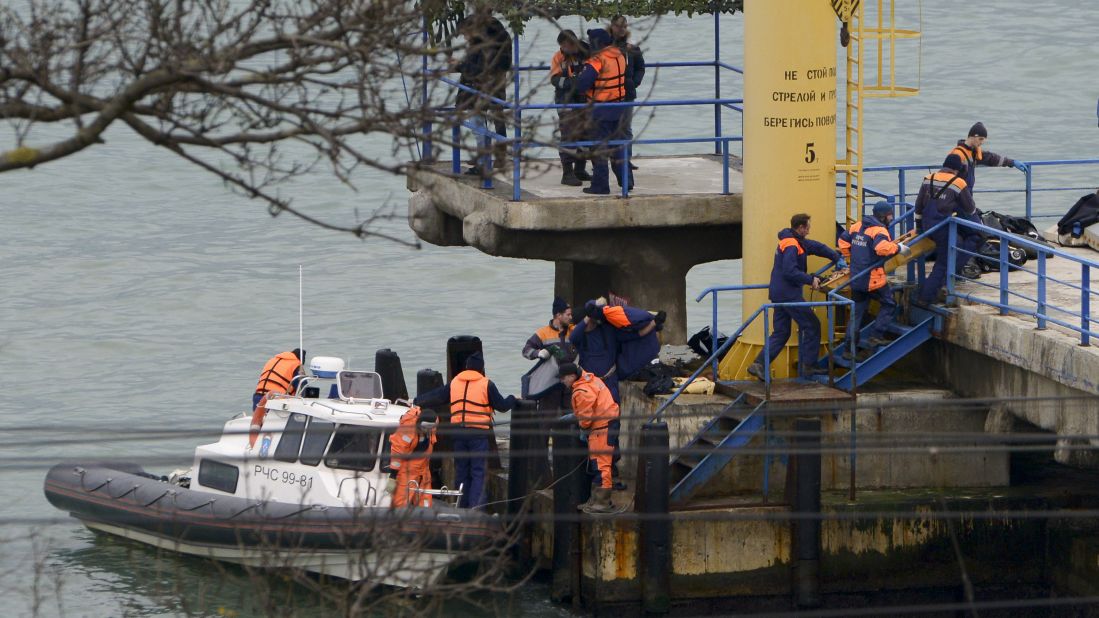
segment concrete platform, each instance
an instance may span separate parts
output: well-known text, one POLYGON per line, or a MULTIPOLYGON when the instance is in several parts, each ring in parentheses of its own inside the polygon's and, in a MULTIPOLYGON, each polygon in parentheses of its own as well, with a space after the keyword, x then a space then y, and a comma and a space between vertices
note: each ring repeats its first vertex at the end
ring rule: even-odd
MULTIPOLYGON (((937 380, 961 395, 971 397, 1005 398, 1004 407, 1017 418, 1041 429, 1064 436, 1055 455, 1059 462, 1099 469, 1099 458, 1093 449, 1075 448, 1082 445, 1099 446, 1099 440, 1075 437, 1099 435, 1099 415, 1095 415, 1094 396, 1099 393, 1099 347, 1081 346, 1079 333, 1051 324, 1044 330, 1038 330, 1035 317, 1016 314, 1001 316, 997 307, 968 302, 962 297, 957 307, 951 309, 937 345, 929 345, 905 360, 905 367, 937 380)), ((999 301, 999 291, 977 283, 999 284, 999 272, 985 273, 978 281, 957 286, 958 294, 999 301)), ((1080 311, 1080 291, 1047 282, 1047 301, 1074 312, 1080 311)), ((1054 258, 1047 261, 1047 276, 1078 284, 1080 280, 1080 265, 1068 260, 1054 258)), ((1034 298, 1037 294, 1037 277, 1029 273, 1017 271, 1008 274, 1009 290, 1034 298)), ((1099 260, 1099 253, 1086 248, 1065 248, 1066 252, 1092 260, 1099 260)), ((1034 309, 1035 304, 1013 295, 1010 303, 1034 309)), ((1099 286, 1099 274, 1092 269, 1092 286, 1099 286)), ((1080 318, 1061 314, 1061 319, 1078 323, 1080 318)), ((1036 269, 1035 262, 1028 262, 1025 268, 1036 269)))
POLYGON ((422 241, 443 246, 472 246, 490 255, 552 261, 556 264, 554 293, 576 305, 612 290, 642 308, 668 312, 663 335, 665 343, 686 343, 686 273, 696 264, 740 257, 742 212, 740 164, 734 157, 730 177, 730 194, 721 194, 722 164, 719 156, 700 155, 675 157, 638 157, 635 190, 629 198, 584 195, 580 187, 561 186, 558 160, 524 161, 521 200, 512 201, 511 175, 499 174, 493 189, 482 189, 480 177, 452 174, 449 161, 409 170, 409 225, 422 241))

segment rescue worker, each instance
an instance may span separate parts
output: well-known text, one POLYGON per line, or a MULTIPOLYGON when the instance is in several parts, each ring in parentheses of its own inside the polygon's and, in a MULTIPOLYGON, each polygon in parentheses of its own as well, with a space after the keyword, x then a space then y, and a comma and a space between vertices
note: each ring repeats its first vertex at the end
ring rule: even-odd
POLYGON ((594 301, 588 301, 583 309, 577 316, 579 321, 569 337, 569 341, 575 348, 579 357, 579 366, 584 370, 592 373, 601 379, 609 389, 615 402, 619 401, 617 362, 619 338, 617 330, 603 319, 601 310, 594 301))
POLYGON ((513 395, 502 396, 494 383, 484 375, 484 357, 479 351, 466 358, 465 369, 456 375, 449 384, 417 396, 413 404, 422 407, 431 407, 449 401, 452 443, 455 456, 455 484, 464 488, 459 503, 459 508, 478 508, 484 504, 484 486, 486 475, 486 460, 491 448, 490 440, 494 440, 493 423, 494 411, 508 411, 518 408, 521 404, 513 395))
MULTIPOLYGON (((953 153, 947 156, 940 171, 925 176, 921 185, 914 208, 917 226, 921 233, 932 228, 946 218, 954 215, 979 222, 973 197, 963 176, 965 168, 960 156, 953 153)), ((935 264, 919 291, 917 302, 925 305, 936 301, 945 281, 949 250, 949 230, 945 225, 929 236, 935 243, 935 264)), ((960 248, 971 253, 959 254, 956 260, 957 274, 961 274, 967 262, 975 259, 969 255, 975 253, 981 243, 981 235, 975 231, 959 226, 957 231, 960 248)))
MULTIPOLYGON (((635 101, 637 97, 637 90, 643 80, 646 69, 645 61, 642 52, 639 47, 629 41, 630 34, 626 17, 622 15, 617 15, 612 18, 609 29, 615 44, 626 57, 626 94, 625 101, 630 102, 635 101)), ((632 140, 634 136, 632 130, 632 119, 636 108, 626 107, 624 113, 625 136, 632 140)), ((631 170, 636 170, 637 166, 633 164, 633 150, 632 144, 627 146, 630 162, 629 166, 631 170)), ((632 172, 630 181, 633 182, 632 172)))
MULTIPOLYGON (((793 214, 789 228, 779 231, 769 287, 769 298, 772 303, 804 302, 802 288, 808 284, 815 290, 820 289, 821 278, 807 273, 807 255, 822 257, 834 263, 838 269, 846 268, 846 260, 836 251, 822 243, 806 238, 810 230, 810 217, 807 213, 793 214)), ((768 339, 769 361, 773 361, 781 352, 791 335, 791 321, 797 322, 799 329, 799 375, 803 377, 828 374, 826 369, 816 367, 820 343, 820 322, 810 307, 798 306, 778 306, 773 309, 773 330, 768 339)), ((765 381, 763 363, 764 350, 747 369, 748 374, 765 381)))
POLYGON ((429 463, 436 439, 434 417, 432 412, 423 413, 420 407, 413 405, 400 419, 398 428, 389 438, 391 455, 387 491, 391 496, 391 507, 402 507, 408 505, 420 507, 430 507, 432 503, 432 496, 419 490, 432 489, 432 479, 429 463))
POLYGON ((594 308, 588 310, 587 315, 589 319, 606 322, 616 329, 617 348, 616 361, 616 374, 620 379, 627 380, 659 355, 660 343, 657 334, 663 327, 667 313, 660 311, 654 315, 648 311, 626 305, 607 305, 603 298, 594 302, 594 308))
POLYGON ((552 304, 552 317, 548 324, 538 329, 527 341, 522 351, 523 357, 531 360, 548 358, 555 348, 560 348, 562 344, 566 343, 573 328, 572 319, 572 310, 568 303, 559 297, 555 297, 552 304))
POLYGON ((253 410, 257 408, 267 393, 294 394, 299 377, 303 375, 302 365, 305 355, 303 350, 296 348, 291 351, 279 353, 267 361, 263 368, 253 396, 253 410))
MULTIPOLYGON (((586 102, 586 96, 576 88, 576 78, 581 71, 588 56, 588 48, 572 30, 564 30, 556 37, 560 48, 552 57, 550 65, 550 81, 554 88, 554 103, 559 104, 578 104, 586 102)), ((559 130, 562 143, 584 141, 587 114, 584 109, 557 109, 559 130)), ((585 159, 574 154, 578 146, 560 150, 559 154, 562 165, 562 184, 570 186, 580 186, 592 177, 585 171, 585 159)))
MULTIPOLYGON (((881 266, 884 260, 898 253, 910 256, 911 250, 903 243, 893 242, 888 227, 895 217, 892 203, 880 201, 873 206, 872 214, 853 224, 841 236, 838 244, 842 255, 850 261, 851 275, 855 276, 876 265, 869 273, 851 280, 851 297, 854 302, 854 308, 848 328, 848 342, 857 346, 863 317, 865 316, 871 300, 878 300, 879 311, 868 335, 868 344, 873 347, 887 344, 884 338, 887 328, 894 320, 897 305, 885 271, 881 266)), ((844 349, 844 357, 850 357, 850 345, 844 349)))
MULTIPOLYGON (((624 139, 623 115, 625 108, 621 106, 606 106, 601 104, 625 101, 626 94, 625 76, 626 68, 626 58, 618 48, 613 45, 611 35, 604 29, 593 29, 587 31, 593 55, 588 59, 577 79, 577 90, 587 94, 588 100, 592 104, 589 140, 601 142, 624 139)), ((583 189, 586 194, 610 194, 607 155, 609 149, 612 169, 620 187, 629 180, 621 177, 621 164, 625 153, 622 145, 598 145, 593 152, 593 168, 591 185, 583 189)))
POLYGON ((958 155, 963 165, 963 175, 966 182, 967 190, 971 196, 975 182, 975 166, 980 165, 995 167, 1013 167, 1025 172, 1027 168, 1025 164, 992 152, 982 150, 982 146, 988 138, 987 128, 981 122, 977 122, 970 129, 966 139, 958 140, 957 144, 947 155, 958 155))
POLYGON ((611 495, 613 484, 612 463, 618 447, 619 419, 619 406, 614 400, 607 385, 598 377, 569 362, 560 367, 561 380, 566 389, 571 391, 572 408, 581 429, 586 434, 590 460, 598 470, 598 487, 593 488, 590 500, 576 508, 592 513, 612 512, 611 495))
MULTIPOLYGON (((485 95, 506 101, 507 95, 508 73, 512 67, 512 38, 502 24, 486 10, 479 10, 463 18, 458 23, 458 31, 466 39, 466 54, 461 61, 450 59, 451 71, 460 73, 459 82, 463 85, 476 90, 482 94, 459 90, 456 96, 456 107, 460 114, 476 126, 483 128, 487 127, 487 118, 492 116, 495 133, 507 137, 507 129, 502 108, 488 100, 485 95)), ((499 171, 507 163, 507 143, 497 141, 493 147, 493 167, 499 171)), ((472 164, 465 174, 484 176, 491 175, 492 170, 483 170, 481 163, 483 153, 479 148, 472 164)), ((478 144, 483 142, 478 135, 478 144)))

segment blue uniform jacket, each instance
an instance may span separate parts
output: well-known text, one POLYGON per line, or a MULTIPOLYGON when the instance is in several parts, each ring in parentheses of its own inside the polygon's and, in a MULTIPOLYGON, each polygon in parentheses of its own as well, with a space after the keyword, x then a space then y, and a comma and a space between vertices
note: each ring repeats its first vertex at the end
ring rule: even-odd
MULTIPOLYGON (((882 255, 879 251, 879 246, 884 242, 891 242, 892 238, 886 225, 872 215, 867 215, 862 219, 861 226, 852 226, 853 231, 845 231, 841 238, 850 244, 851 257, 850 262, 850 271, 852 275, 856 275, 876 265, 880 267, 889 256, 895 253, 895 249, 881 248, 883 252, 889 251, 888 255, 882 255), (875 231, 873 236, 868 235, 866 231, 875 231)), ((881 282, 885 277, 884 269, 879 273, 875 270, 851 281, 851 289, 864 292, 881 287, 881 282)))
POLYGON ((778 246, 775 252, 774 261, 769 288, 769 299, 773 302, 791 302, 804 301, 802 287, 812 284, 812 276, 807 273, 807 255, 819 256, 834 262, 839 260, 841 256, 838 252, 824 244, 807 238, 800 237, 789 227, 778 232, 778 246))
MULTIPOLYGON (((450 383, 424 393, 420 393, 414 398, 413 403, 418 406, 431 408, 441 406, 449 407, 451 403, 450 396, 450 383)), ((510 411, 514 407, 516 399, 513 395, 502 396, 495 384, 490 380, 488 386, 489 403, 496 411, 510 411)))
POLYGON ((605 376, 610 369, 615 366, 618 346, 618 336, 614 327, 604 322, 588 333, 583 325, 578 325, 569 336, 569 340, 576 348, 579 355, 579 363, 582 368, 600 377, 605 376))
MULTIPOLYGON (((617 324, 612 324, 616 329, 616 336, 619 346, 619 351, 617 357, 617 374, 622 379, 628 379, 639 370, 658 356, 660 344, 655 330, 646 335, 642 336, 637 332, 650 323, 654 316, 645 310, 628 306, 622 306, 620 316, 625 318, 625 322, 619 319, 617 324)), ((605 309, 604 315, 608 314, 605 309)))

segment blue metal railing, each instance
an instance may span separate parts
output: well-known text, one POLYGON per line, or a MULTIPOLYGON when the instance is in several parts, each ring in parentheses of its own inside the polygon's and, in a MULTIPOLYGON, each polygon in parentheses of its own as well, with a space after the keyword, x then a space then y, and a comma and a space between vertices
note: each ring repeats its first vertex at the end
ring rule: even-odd
MULTIPOLYGON (((1022 215, 1028 219, 1053 217, 1061 215, 1034 215, 1034 194, 1039 193, 1085 190, 1093 191, 1095 186, 1064 186, 1035 188, 1035 168, 1060 166, 1099 165, 1099 159, 1068 159, 1064 160, 1016 160, 1024 165, 1024 186, 1020 188, 994 188, 974 189, 974 194, 1024 194, 1025 200, 1022 215)), ((916 182, 916 190, 922 179, 922 175, 938 170, 941 166, 936 164, 918 165, 905 164, 907 165, 888 165, 863 167, 864 174, 888 172, 896 172, 897 178, 896 191, 892 193, 876 189, 875 194, 882 197, 893 197, 900 203, 915 199, 916 191, 910 190, 908 172, 919 171, 923 173, 916 182)))
MULTIPOLYGON (((433 79, 454 89, 472 94, 485 102, 510 111, 511 137, 481 127, 455 114, 447 122, 451 125, 452 159, 452 173, 461 173, 461 128, 465 127, 473 133, 478 144, 480 166, 482 170, 492 170, 492 142, 505 143, 511 152, 512 164, 512 201, 521 200, 521 182, 520 163, 524 148, 572 149, 597 146, 601 148, 622 147, 623 155, 620 171, 622 180, 621 197, 629 197, 631 145, 665 144, 714 143, 714 154, 722 156, 723 178, 722 193, 729 194, 730 142, 743 141, 741 136, 724 135, 722 125, 722 108, 742 112, 743 98, 721 98, 721 76, 726 70, 742 76, 743 70, 720 60, 720 13, 714 13, 714 60, 646 63, 650 68, 714 68, 714 98, 699 98, 588 104, 537 104, 521 103, 521 75, 525 72, 549 70, 549 65, 522 65, 520 61, 520 38, 513 37, 512 102, 499 98, 444 77, 445 71, 429 71, 425 55, 422 70, 424 78, 424 102, 427 107, 427 81, 433 79), (656 139, 587 140, 550 144, 527 139, 525 143, 522 133, 522 116, 524 111, 537 111, 602 107, 635 108, 712 105, 714 110, 714 131, 712 136, 656 139)), ((431 140, 432 126, 430 122, 423 124, 424 144, 422 157, 427 161, 433 157, 431 140)), ((482 188, 493 189, 492 173, 487 171, 482 176, 482 188)), ((440 112, 454 112, 453 108, 436 108, 440 112)))

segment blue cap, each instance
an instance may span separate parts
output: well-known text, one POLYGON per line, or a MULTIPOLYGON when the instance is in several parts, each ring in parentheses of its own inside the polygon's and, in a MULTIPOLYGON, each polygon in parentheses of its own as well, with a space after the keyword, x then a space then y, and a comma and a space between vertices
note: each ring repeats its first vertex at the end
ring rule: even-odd
POLYGON ((965 168, 960 157, 955 154, 950 154, 945 159, 942 167, 945 169, 950 169, 959 172, 965 168))
POLYGON ((894 210, 893 205, 885 201, 879 201, 874 204, 872 211, 874 216, 878 217, 890 214, 893 214, 894 210))
POLYGON ((475 352, 466 358, 465 367, 467 369, 476 371, 483 374, 485 365, 483 356, 481 352, 475 352))
POLYGON ((587 31, 589 41, 593 50, 598 50, 610 45, 613 39, 608 31, 602 28, 592 29, 587 31))

